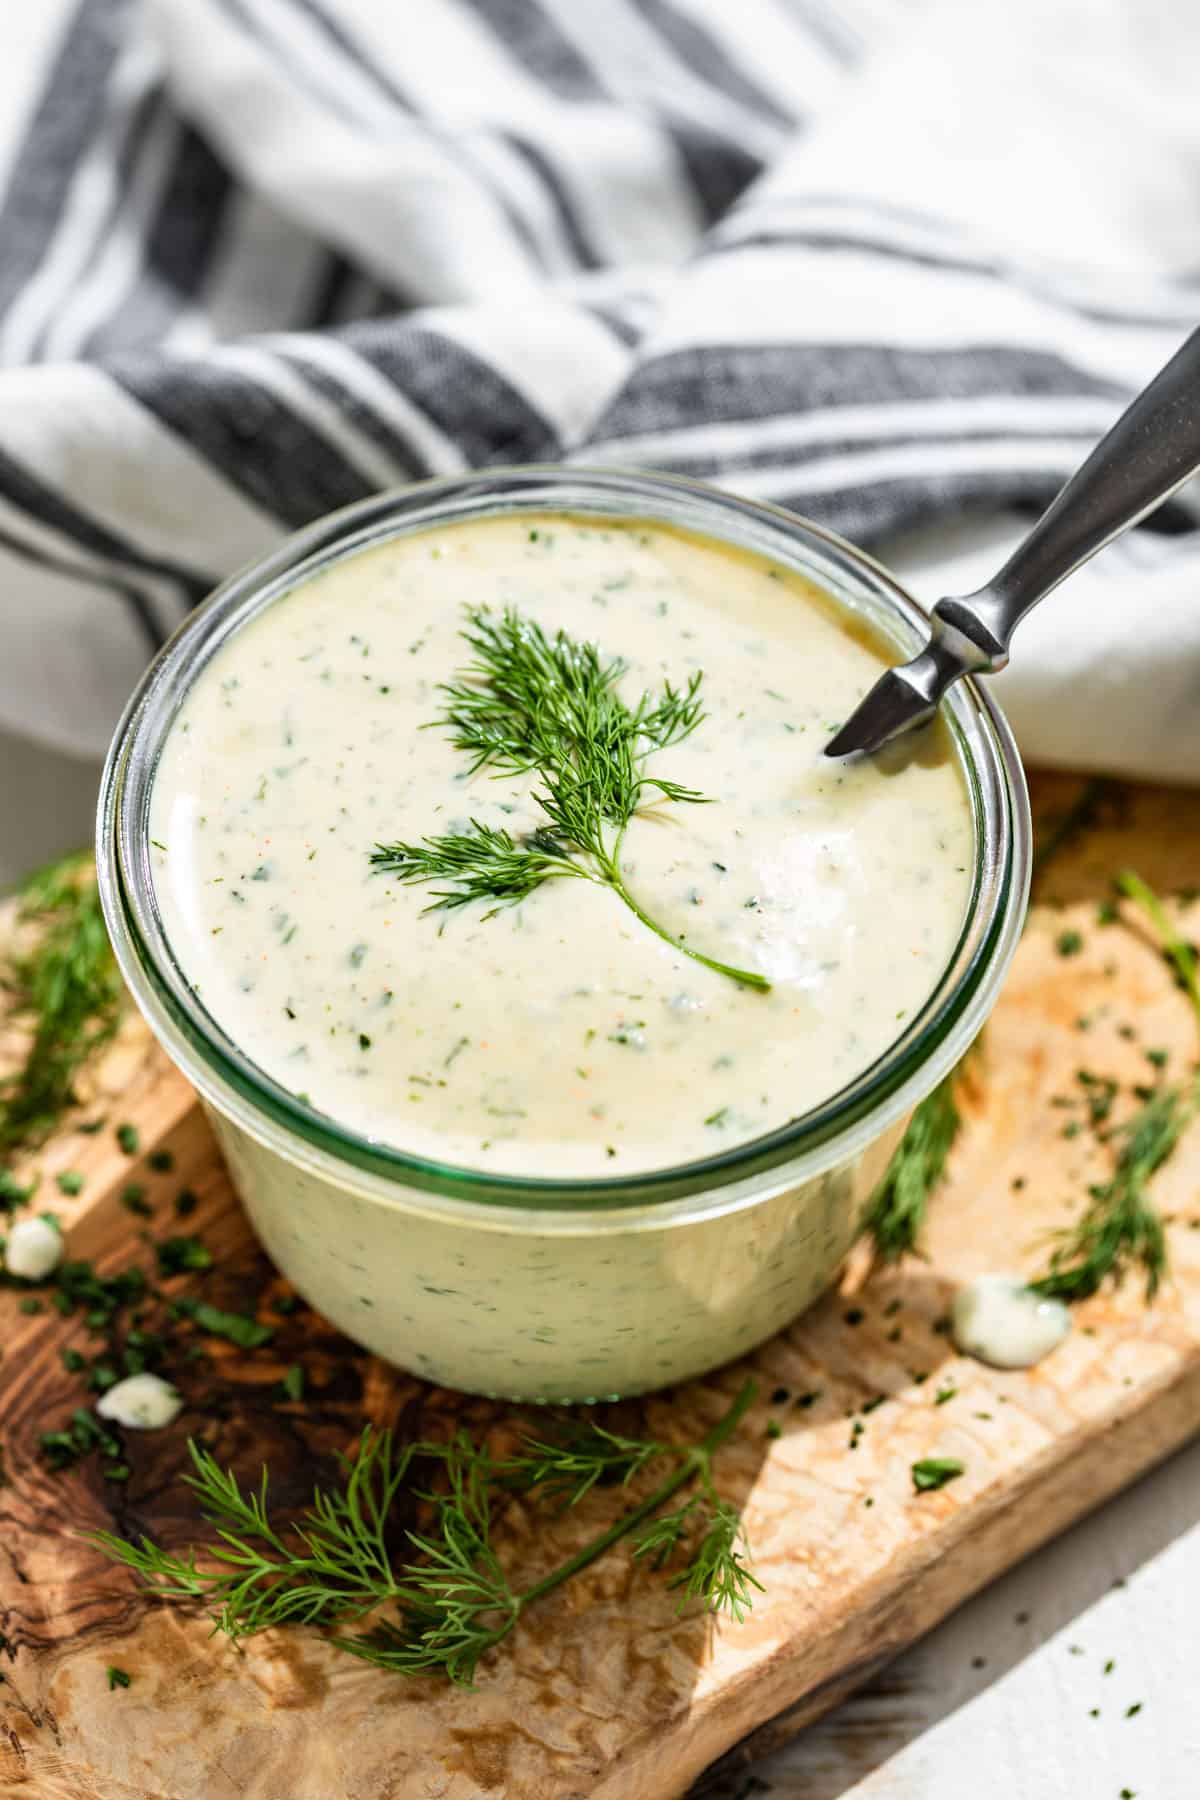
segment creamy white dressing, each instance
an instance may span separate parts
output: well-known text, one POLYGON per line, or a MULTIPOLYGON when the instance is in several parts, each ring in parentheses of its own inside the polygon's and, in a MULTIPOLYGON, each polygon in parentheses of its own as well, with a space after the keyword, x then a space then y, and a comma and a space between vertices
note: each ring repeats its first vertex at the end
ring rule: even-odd
POLYGON ((951 1310, 952 1335, 959 1349, 996 1367, 1013 1369, 1033 1366, 1059 1345, 1071 1331, 1070 1310, 1059 1300, 1043 1298, 1015 1277, 999 1274, 985 1274, 964 1285, 955 1295, 951 1310))
POLYGON ((940 722, 913 748, 852 766, 823 759, 822 744, 878 674, 887 657, 802 579, 753 555, 655 524, 520 514, 434 528, 346 556, 272 605, 215 654, 179 713, 156 772, 151 819, 156 893, 172 947, 203 1006, 253 1061, 316 1108, 364 1136, 435 1161, 512 1174, 570 1177, 627 1174, 688 1162, 758 1136, 825 1101, 879 1057, 929 997, 961 931, 971 884, 974 826, 960 766, 940 722), (763 995, 700 966, 642 926, 609 888, 557 878, 490 919, 481 905, 431 915, 431 889, 370 872, 373 845, 462 829, 472 817, 521 837, 540 824, 532 780, 475 773, 437 720, 445 704, 437 688, 465 665, 464 608, 506 606, 627 660, 626 698, 703 670, 704 723, 651 767, 710 796, 712 804, 645 807, 626 832, 620 866, 637 900, 678 939, 771 980, 763 995))
POLYGON ((5 1265, 9 1274, 27 1280, 38 1281, 46 1279, 63 1260, 64 1244, 61 1230, 42 1217, 27 1217, 12 1224, 5 1246, 5 1265))
POLYGON ((173 1422, 182 1409, 183 1401, 178 1392, 163 1378, 151 1372, 144 1372, 123 1378, 107 1390, 96 1404, 96 1411, 100 1416, 127 1428, 143 1430, 160 1429, 173 1422))

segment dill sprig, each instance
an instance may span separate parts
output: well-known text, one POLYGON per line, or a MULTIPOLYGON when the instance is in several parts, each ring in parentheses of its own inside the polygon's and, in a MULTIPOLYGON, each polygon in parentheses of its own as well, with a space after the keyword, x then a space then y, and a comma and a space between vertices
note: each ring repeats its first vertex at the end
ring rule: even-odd
POLYGON ((1194 1086, 1190 1091, 1160 1086, 1118 1133, 1124 1138, 1112 1178, 1089 1188, 1090 1203, 1078 1222, 1060 1233, 1047 1272, 1028 1285, 1039 1294, 1069 1301, 1086 1299, 1096 1292, 1110 1276, 1119 1283, 1128 1265, 1139 1262, 1144 1270, 1146 1299, 1153 1299, 1166 1268, 1167 1253, 1162 1221, 1145 1192, 1152 1176, 1172 1153, 1181 1135, 1196 1113, 1200 1099, 1194 1086))
POLYGON ((954 1095, 957 1069, 949 1075, 917 1106, 884 1176, 871 1201, 866 1226, 872 1237, 874 1254, 879 1263, 895 1262, 914 1249, 931 1196, 941 1179, 961 1122, 954 1095))
POLYGON ((144 1537, 136 1544, 106 1532, 88 1533, 87 1539, 130 1568, 165 1598, 202 1600, 209 1609, 216 1629, 234 1640, 286 1623, 320 1625, 361 1615, 398 1592, 384 1538, 387 1520, 418 1446, 397 1449, 391 1432, 366 1428, 355 1456, 344 1461, 344 1485, 339 1489, 315 1490, 312 1503, 286 1537, 273 1526, 268 1511, 268 1474, 264 1467, 258 1490, 243 1490, 230 1470, 222 1470, 208 1451, 189 1439, 193 1472, 183 1478, 197 1496, 203 1517, 218 1527, 218 1542, 208 1550, 214 1567, 200 1569, 194 1550, 180 1558, 144 1537))
POLYGON ((653 1566, 660 1567, 672 1558, 698 1517, 703 1521, 703 1531, 687 1563, 669 1580, 668 1588, 681 1590, 680 1609, 697 1599, 709 1613, 725 1612, 739 1624, 753 1605, 752 1588, 763 1592, 762 1585, 746 1566, 744 1530, 738 1509, 717 1496, 708 1481, 704 1493, 685 1502, 676 1512, 665 1516, 666 1531, 655 1531, 661 1520, 651 1519, 639 1534, 634 1554, 650 1556, 653 1566))
POLYGON ((554 1440, 527 1437, 497 1470, 507 1483, 519 1490, 537 1489, 545 1496, 560 1496, 566 1508, 577 1505, 596 1484, 630 1483, 657 1457, 670 1453, 670 1447, 656 1440, 632 1439, 609 1430, 589 1418, 566 1427, 554 1440))
POLYGON ((245 1490, 205 1449, 190 1441, 193 1472, 186 1478, 218 1535, 201 1567, 195 1551, 176 1556, 144 1537, 136 1544, 105 1532, 88 1538, 168 1599, 203 1601, 217 1629, 235 1640, 283 1623, 339 1627, 383 1606, 397 1609, 369 1631, 332 1638, 339 1648, 376 1665, 408 1676, 440 1671, 453 1682, 470 1685, 482 1656, 508 1637, 525 1611, 629 1536, 639 1559, 653 1548, 653 1567, 666 1562, 699 1532, 686 1561, 669 1583, 708 1610, 742 1618, 759 1584, 747 1567, 744 1535, 738 1510, 717 1495, 711 1471, 715 1454, 733 1434, 757 1392, 748 1381, 716 1424, 696 1444, 680 1445, 623 1437, 589 1421, 556 1438, 529 1438, 500 1459, 461 1432, 448 1444, 417 1442, 398 1448, 390 1431, 365 1431, 355 1456, 343 1460, 343 1486, 315 1492, 312 1503, 292 1526, 277 1529, 269 1514, 266 1469, 257 1489, 245 1490), (629 1482, 660 1458, 675 1465, 651 1493, 536 1582, 522 1588, 498 1557, 491 1536, 492 1506, 504 1494, 550 1495, 577 1505, 599 1482, 629 1482), (407 1490, 431 1509, 430 1526, 405 1533, 413 1558, 396 1567, 388 1548, 389 1517, 415 1463, 442 1472, 433 1487, 407 1490), (698 1488, 655 1541, 654 1518, 688 1482, 698 1488))
MULTIPOLYGON (((1185 1084, 1157 1085, 1143 1100, 1138 1110, 1112 1134, 1121 1143, 1111 1179, 1089 1187, 1089 1205, 1076 1223, 1058 1234, 1046 1273, 1029 1284, 1037 1293, 1069 1301, 1089 1298, 1110 1278, 1118 1284, 1132 1265, 1141 1264, 1147 1301, 1152 1300, 1167 1269, 1167 1245, 1162 1221, 1147 1192, 1152 1177, 1173 1152, 1184 1131, 1200 1111, 1200 1075, 1194 1073, 1185 1084)), ((1117 875, 1115 887, 1138 906, 1154 930, 1200 1023, 1200 991, 1195 950, 1177 932, 1159 896, 1131 869, 1117 875)))
POLYGON ((31 1021, 32 1036, 20 1068, 0 1080, 0 1153, 11 1153, 36 1145, 48 1135, 75 1099, 74 1081, 89 1058, 115 1035, 120 1019, 123 988, 105 929, 90 857, 79 853, 43 868, 25 883, 18 900, 18 923, 33 930, 32 947, 14 957, 8 976, 12 1017, 31 1021))
POLYGON ((485 917, 522 900, 552 877, 576 877, 610 887, 645 926, 681 953, 743 985, 762 991, 771 986, 764 977, 707 956, 671 934, 645 911, 624 882, 619 860, 624 834, 635 813, 648 800, 703 804, 707 798, 696 790, 648 771, 647 759, 690 735, 703 719, 698 671, 679 689, 666 680, 657 696, 645 692, 630 706, 617 689, 628 665, 620 658, 604 659, 595 644, 576 641, 561 630, 552 638, 510 606, 498 617, 485 608, 470 610, 464 636, 475 657, 455 680, 441 685, 448 707, 436 725, 449 727, 455 746, 470 757, 470 774, 486 767, 501 776, 537 775, 542 785, 532 794, 545 822, 521 840, 472 818, 466 830, 374 847, 371 865, 406 882, 438 882, 429 911, 450 910, 477 901, 494 901, 485 917))

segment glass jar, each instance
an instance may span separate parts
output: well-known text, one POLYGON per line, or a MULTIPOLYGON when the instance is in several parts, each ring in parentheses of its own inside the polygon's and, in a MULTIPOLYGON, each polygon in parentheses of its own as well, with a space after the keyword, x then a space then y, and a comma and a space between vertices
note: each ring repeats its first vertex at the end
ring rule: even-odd
POLYGON ((765 555, 814 582, 908 657, 927 637, 927 614, 879 565, 831 533, 772 506, 752 503, 685 479, 604 469, 525 467, 436 480, 372 498, 321 520, 230 580, 188 618, 147 671, 118 728, 104 773, 98 821, 98 870, 105 917, 127 984, 161 1043, 201 1096, 251 1221, 270 1256, 313 1306, 369 1350, 436 1383, 514 1399, 583 1401, 631 1394, 682 1381, 744 1353, 780 1329, 829 1287, 861 1229, 864 1210, 915 1105, 961 1058, 990 1012, 1022 926, 1030 872, 1030 824, 1023 775, 1009 729, 989 697, 968 680, 954 686, 945 707, 971 795, 976 849, 972 892, 962 933, 937 988, 883 1056, 824 1104, 771 1133, 717 1155, 630 1178, 578 1180, 505 1177, 435 1163, 363 1140, 310 1108, 251 1063, 197 1000, 174 956, 157 909, 149 851, 149 803, 157 762, 177 710, 214 652, 250 618, 335 558, 396 535, 502 512, 548 511, 669 523, 765 555))

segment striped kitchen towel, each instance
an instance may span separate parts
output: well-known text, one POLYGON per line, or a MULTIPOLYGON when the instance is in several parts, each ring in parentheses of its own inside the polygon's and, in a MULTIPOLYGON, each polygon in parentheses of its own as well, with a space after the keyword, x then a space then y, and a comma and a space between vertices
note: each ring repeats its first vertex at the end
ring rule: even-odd
MULTIPOLYGON (((1128 398, 1200 319, 1200 7, 1187 0, 424 0, 13 0, 0 30, 0 724, 83 754, 99 751, 147 655, 217 579, 315 515, 391 484, 480 465, 564 458, 682 470, 796 508, 879 550, 930 600, 982 581, 1128 398)), ((1063 764, 1200 780, 1200 526, 1187 496, 1083 572, 1023 629, 1004 693, 1028 755, 1063 764)))

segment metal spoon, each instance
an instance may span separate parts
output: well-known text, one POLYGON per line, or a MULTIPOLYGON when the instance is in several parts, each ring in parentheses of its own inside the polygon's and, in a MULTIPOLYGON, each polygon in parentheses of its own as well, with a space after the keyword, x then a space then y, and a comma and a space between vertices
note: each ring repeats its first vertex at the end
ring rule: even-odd
POLYGON ((1059 493, 992 582, 966 597, 941 599, 932 610, 932 634, 926 648, 913 659, 884 673, 824 749, 829 757, 872 751, 930 719, 950 684, 964 674, 996 672, 1006 666, 1014 627, 1052 590, 1104 546, 1153 511, 1200 468, 1200 332, 1195 332, 1127 409, 1059 493))

